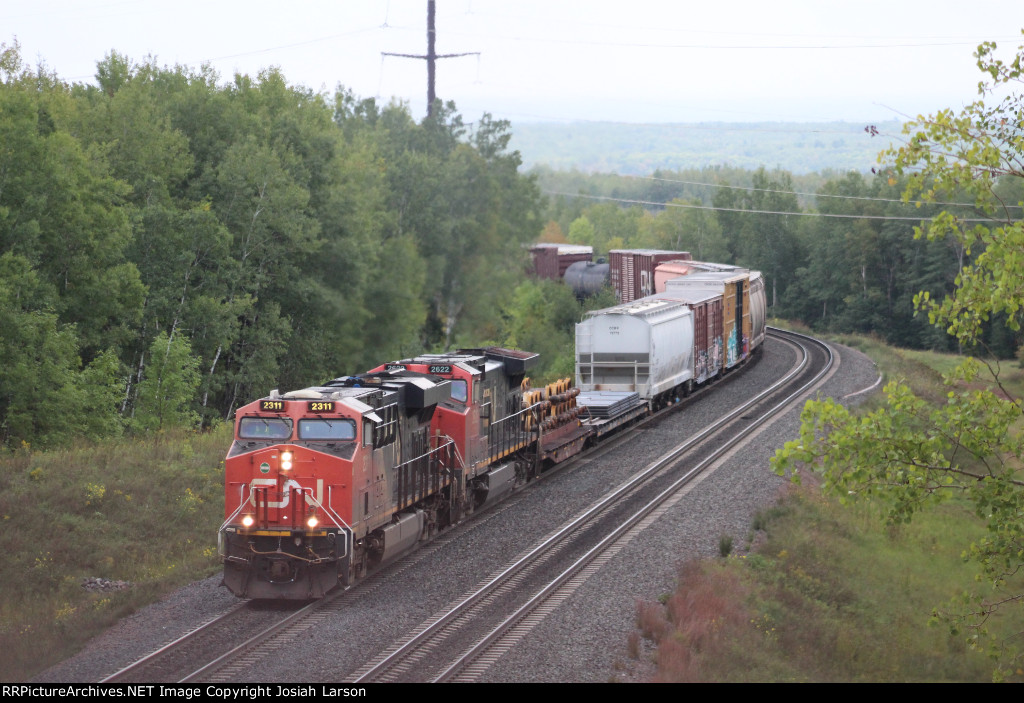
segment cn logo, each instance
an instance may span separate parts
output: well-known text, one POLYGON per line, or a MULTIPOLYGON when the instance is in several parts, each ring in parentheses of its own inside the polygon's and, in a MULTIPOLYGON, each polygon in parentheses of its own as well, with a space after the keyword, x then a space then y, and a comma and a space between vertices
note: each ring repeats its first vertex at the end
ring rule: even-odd
MULTIPOLYGON (((311 492, 311 489, 304 489, 295 479, 290 479, 284 483, 282 490, 282 500, 278 501, 268 501, 265 507, 272 508, 286 508, 290 502, 291 491, 296 489, 311 492)), ((264 487, 272 488, 277 486, 277 480, 273 478, 258 478, 252 480, 250 484, 253 489, 264 487)), ((323 500, 323 479, 317 479, 316 494, 315 498, 318 503, 322 504, 323 500)), ((251 505, 256 506, 255 490, 250 491, 249 501, 251 505)))

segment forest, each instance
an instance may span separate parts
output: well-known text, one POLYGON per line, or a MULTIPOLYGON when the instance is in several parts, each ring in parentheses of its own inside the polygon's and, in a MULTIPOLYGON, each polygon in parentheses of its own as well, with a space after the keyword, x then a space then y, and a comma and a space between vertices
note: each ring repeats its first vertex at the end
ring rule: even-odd
MULTIPOLYGON (((823 329, 874 333, 896 345, 948 349, 957 342, 916 314, 912 297, 923 289, 938 299, 953 289, 959 271, 972 254, 955 242, 914 238, 915 227, 943 207, 970 218, 972 206, 902 203, 905 177, 887 171, 793 175, 789 171, 708 166, 635 177, 535 169, 524 173, 520 152, 509 149, 512 126, 487 114, 467 123, 452 103, 438 104, 433 116, 417 122, 400 101, 383 105, 339 87, 332 96, 290 84, 278 69, 224 80, 209 68, 164 67, 112 53, 97 64, 95 84, 69 84, 42 67, 27 67, 16 45, 0 45, 0 443, 13 450, 227 421, 237 407, 276 388, 294 389, 422 351, 496 343, 541 352, 549 376, 572 374, 572 327, 585 309, 610 304, 607 294, 580 304, 564 286, 529 280, 527 245, 540 240, 592 244, 598 257, 617 247, 689 250, 695 258, 748 265, 765 272, 772 312, 823 329)), ((996 317, 987 325, 984 343, 994 355, 1012 356, 1022 340, 996 317)), ((1024 200, 1020 192, 1005 192, 1008 203, 1024 200)))
MULTIPOLYGON (((992 221, 966 197, 941 203, 905 202, 902 197, 908 178, 881 167, 873 175, 857 173, 795 176, 786 171, 759 169, 753 172, 722 166, 658 172, 647 178, 537 170, 542 191, 551 195, 543 239, 593 245, 599 253, 618 248, 647 248, 690 251, 695 259, 740 264, 764 271, 772 316, 798 320, 820 331, 873 333, 894 346, 958 351, 956 340, 930 323, 927 314, 918 315, 913 298, 923 290, 940 299, 953 290, 960 270, 981 250, 971 251, 951 235, 936 239, 919 236, 921 222, 945 210, 971 222, 992 221)), ((988 320, 977 349, 959 349, 1004 358, 1013 357, 1021 343, 1021 334, 1008 328, 1004 314, 988 320)), ((1006 179, 995 186, 1002 203, 1024 201, 1019 179, 1006 179)))
MULTIPOLYGON (((560 170, 578 169, 584 172, 647 175, 659 169, 675 169, 683 165, 697 167, 727 165, 732 168, 753 170, 762 165, 778 168, 800 175, 830 170, 868 172, 880 149, 862 124, 850 122, 801 123, 786 122, 725 123, 721 122, 643 124, 580 121, 567 123, 517 123, 510 146, 522 152, 526 169, 541 165, 560 170)), ((902 125, 897 119, 873 125, 881 133, 899 134, 902 125)))

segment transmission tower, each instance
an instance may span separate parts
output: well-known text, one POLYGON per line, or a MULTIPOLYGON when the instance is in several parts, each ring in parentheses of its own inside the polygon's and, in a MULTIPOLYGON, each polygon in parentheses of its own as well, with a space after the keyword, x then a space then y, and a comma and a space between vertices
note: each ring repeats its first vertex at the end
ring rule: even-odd
POLYGON ((427 11, 427 55, 420 55, 386 52, 382 52, 382 56, 391 56, 426 60, 428 69, 427 104, 427 117, 433 116, 433 108, 436 97, 435 90, 435 63, 437 59, 450 58, 474 55, 479 56, 481 52, 470 52, 450 54, 436 54, 435 49, 435 0, 428 0, 427 11))

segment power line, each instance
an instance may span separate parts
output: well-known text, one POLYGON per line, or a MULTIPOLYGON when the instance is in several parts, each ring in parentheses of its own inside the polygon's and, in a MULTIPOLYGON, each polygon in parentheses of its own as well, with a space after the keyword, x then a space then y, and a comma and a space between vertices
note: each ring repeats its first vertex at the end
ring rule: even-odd
MULTIPOLYGON (((639 180, 647 180, 706 187, 748 191, 819 198, 829 198, 843 200, 858 200, 919 206, 930 205, 969 207, 975 207, 970 203, 939 201, 905 201, 901 199, 895 199, 866 196, 855 196, 819 193, 812 193, 774 189, 768 189, 720 184, 705 183, 656 177, 649 177, 625 175, 621 177, 639 180)), ((1020 205, 1007 205, 1006 208, 1020 208, 1020 205)))
MULTIPOLYGON (((914 217, 823 213, 758 210, 753 210, 738 208, 729 208, 679 203, 665 203, 635 199, 620 198, 545 190, 545 194, 550 195, 606 201, 637 205, 660 207, 754 214, 807 217, 818 217, 840 219, 880 220, 891 221, 912 221, 919 222, 929 218, 925 217, 914 217)), ((999 222, 993 218, 958 218, 961 222, 974 223, 999 222)))

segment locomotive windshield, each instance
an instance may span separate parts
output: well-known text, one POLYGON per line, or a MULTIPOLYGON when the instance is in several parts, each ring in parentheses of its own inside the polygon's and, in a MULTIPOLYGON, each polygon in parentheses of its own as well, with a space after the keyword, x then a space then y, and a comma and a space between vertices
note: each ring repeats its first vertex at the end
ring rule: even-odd
POLYGON ((309 440, 332 440, 351 441, 356 439, 356 427, 354 421, 349 419, 307 418, 299 420, 299 438, 309 440))
POLYGON ((288 439, 292 436, 292 420, 288 418, 272 417, 242 417, 239 422, 238 436, 242 439, 271 439, 275 440, 288 439))

